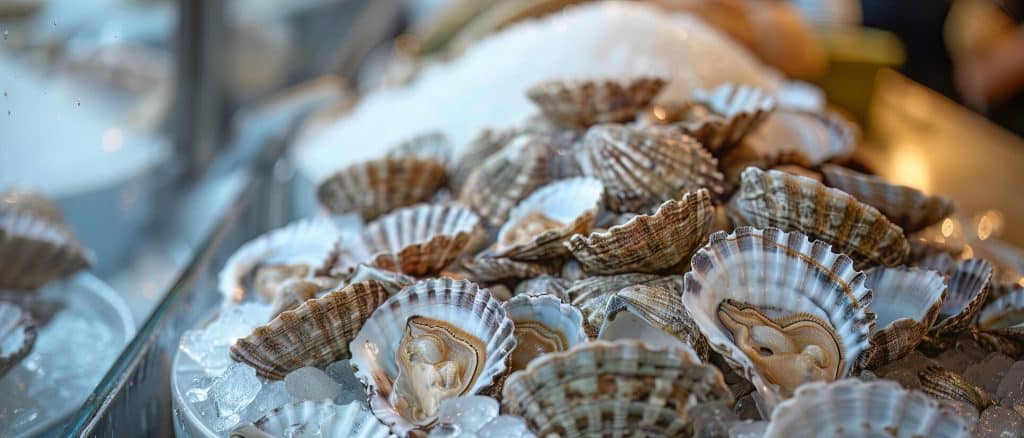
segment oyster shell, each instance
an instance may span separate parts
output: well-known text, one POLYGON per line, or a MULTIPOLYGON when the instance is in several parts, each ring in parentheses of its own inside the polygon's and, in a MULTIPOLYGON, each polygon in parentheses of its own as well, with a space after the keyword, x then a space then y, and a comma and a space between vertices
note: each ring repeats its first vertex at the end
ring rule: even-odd
POLYGON ((692 270, 684 276, 683 303, 713 349, 752 382, 766 404, 766 412, 808 378, 834 380, 849 375, 862 352, 869 348, 868 337, 874 323, 874 315, 867 311, 872 292, 864 286, 865 275, 854 269, 852 260, 845 255, 833 253, 829 245, 796 232, 788 233, 773 228, 759 229, 742 227, 729 234, 721 232, 712 235, 707 245, 691 258, 692 270))
POLYGON ((241 427, 231 433, 231 438, 259 438, 278 437, 307 438, 342 438, 347 437, 360 438, 385 437, 389 436, 389 429, 382 424, 361 403, 353 402, 343 405, 338 405, 329 400, 317 401, 305 401, 289 404, 273 409, 252 424, 241 427))
POLYGON ((287 373, 305 366, 324 367, 336 361, 350 357, 349 343, 366 320, 377 307, 387 299, 388 294, 381 284, 371 280, 351 285, 343 289, 331 292, 320 298, 308 300, 295 309, 283 312, 267 324, 256 328, 251 334, 238 340, 230 349, 231 358, 254 368, 260 376, 270 379, 283 379, 287 373))
POLYGON ((5 301, 0 301, 0 379, 32 351, 36 337, 36 325, 29 313, 13 303, 5 301))
POLYGON ((844 191, 861 201, 876 208, 907 233, 914 233, 938 222, 952 214, 955 207, 953 201, 941 196, 929 196, 918 190, 910 187, 892 184, 879 177, 860 173, 840 166, 825 164, 821 168, 826 184, 844 191))
POLYGON ((877 267, 867 271, 866 286, 872 290, 873 296, 870 308, 877 316, 876 323, 870 339, 871 347, 862 358, 862 368, 872 369, 901 358, 916 348, 927 331, 938 317, 946 292, 945 278, 937 272, 925 269, 877 267))
POLYGON ((503 257, 483 256, 478 256, 473 258, 463 259, 461 263, 462 268, 470 274, 470 278, 476 282, 481 283, 493 282, 514 279, 524 279, 557 273, 559 268, 557 264, 542 262, 538 263, 518 261, 503 257))
POLYGON ((575 282, 566 291, 572 305, 580 309, 585 317, 588 328, 596 336, 598 329, 604 324, 605 311, 608 302, 613 295, 628 286, 645 285, 664 288, 682 293, 682 277, 678 275, 663 276, 650 274, 629 273, 609 276, 591 276, 575 282))
POLYGON ((317 199, 328 210, 335 213, 344 213, 348 212, 360 214, 366 221, 372 220, 397 208, 404 207, 428 200, 445 181, 445 167, 442 161, 411 155, 401 157, 390 156, 354 164, 336 173, 320 183, 317 189, 317 199))
POLYGON ((67 276, 88 267, 93 263, 91 253, 83 247, 71 232, 61 224, 55 224, 26 210, 10 210, 0 209, 0 261, 0 288, 27 290, 33 290, 53 280, 67 276))
POLYGON ((752 141, 763 143, 767 148, 767 158, 791 157, 787 161, 810 169, 826 162, 845 159, 853 153, 860 135, 859 128, 835 110, 827 109, 818 112, 800 111, 780 108, 770 114, 764 122, 746 138, 752 141))
POLYGON ((682 436, 690 425, 689 408, 707 402, 722 401, 731 405, 732 396, 725 384, 721 373, 712 366, 702 364, 696 357, 682 349, 672 348, 654 349, 639 341, 624 340, 613 342, 599 341, 583 344, 565 352, 546 355, 531 362, 527 369, 512 374, 505 382, 502 404, 510 414, 522 416, 537 436, 682 436))
POLYGON ((337 280, 327 277, 319 277, 311 279, 291 279, 283 282, 274 293, 270 317, 275 317, 285 311, 294 309, 307 300, 314 298, 323 291, 328 291, 335 288, 338 284, 337 280))
POLYGON ((633 120, 641 109, 649 105, 665 85, 666 81, 658 77, 637 77, 624 80, 605 79, 593 80, 554 80, 535 85, 527 90, 527 96, 538 105, 547 118, 561 125, 569 127, 585 127, 600 123, 619 123, 633 120))
POLYGON ((574 235, 565 245, 587 272, 595 274, 614 274, 628 272, 654 273, 675 267, 686 262, 695 250, 704 243, 714 219, 714 208, 707 190, 702 189, 684 195, 679 201, 669 200, 662 204, 654 214, 637 216, 622 225, 615 226, 605 232, 595 232, 587 236, 580 234, 574 235))
POLYGON ((582 314, 573 306, 562 303, 560 299, 551 294, 535 295, 516 295, 503 305, 515 324, 516 346, 510 357, 510 371, 524 369, 531 360, 545 354, 564 351, 589 340, 584 329, 582 314))
POLYGON ((592 226, 601 208, 604 188, 600 181, 592 178, 572 178, 554 182, 535 191, 510 211, 508 220, 498 232, 495 255, 520 260, 534 261, 560 257, 568 254, 568 250, 562 243, 574 234, 587 232, 592 226))
POLYGON ((381 269, 361 264, 356 266, 352 272, 341 277, 340 285, 346 286, 371 280, 376 281, 384 287, 389 296, 394 295, 406 287, 411 285, 417 281, 413 277, 397 272, 381 269))
POLYGON ((939 317, 932 329, 934 333, 940 335, 962 331, 972 323, 988 297, 993 270, 992 265, 983 259, 974 258, 956 262, 949 275, 947 294, 939 313, 939 317))
POLYGON ((678 199, 684 192, 707 188, 713 197, 719 197, 724 191, 723 177, 717 168, 717 161, 691 137, 667 132, 656 127, 645 127, 614 125, 597 125, 590 128, 574 150, 582 174, 598 178, 604 183, 606 192, 606 205, 614 212, 645 212, 667 199, 678 199))
POLYGON ((535 190, 552 180, 556 174, 552 157, 555 147, 545 136, 524 134, 516 136, 499 152, 489 157, 468 176, 459 193, 459 202, 469 207, 480 216, 487 227, 496 228, 506 222, 510 210, 520 201, 524 199, 535 190))
POLYGON ((933 365, 918 373, 923 391, 927 394, 938 399, 950 399, 971 404, 980 412, 997 403, 984 390, 970 383, 962 376, 954 372, 943 369, 938 366, 933 365))
POLYGON ((892 223, 875 208, 859 202, 851 196, 839 190, 829 188, 810 179, 772 170, 765 171, 750 167, 743 172, 741 189, 729 203, 730 218, 738 225, 749 225, 757 227, 777 227, 801 232, 815 239, 820 239, 831 244, 834 249, 848 255, 856 261, 859 267, 869 264, 897 265, 903 261, 909 253, 909 245, 901 229, 892 223))
POLYGON ((680 301, 678 291, 657 287, 639 285, 624 288, 610 298, 605 313, 604 323, 600 328, 598 340, 637 339, 657 348, 682 345, 691 350, 702 360, 708 361, 708 343, 680 301))
POLYGON ((981 330, 1015 338, 1024 342, 1024 286, 1015 283, 1007 292, 1003 292, 998 298, 990 301, 979 311, 977 326, 981 330))
POLYGON ((720 156, 760 125, 775 108, 775 100, 773 96, 757 88, 740 84, 724 84, 711 90, 694 90, 692 101, 673 111, 656 105, 651 111, 654 123, 669 123, 683 132, 696 138, 704 147, 715 155, 720 156), (667 114, 672 111, 678 114, 667 114))
POLYGON ((905 390, 896 382, 883 380, 867 382, 856 379, 847 379, 833 383, 815 382, 801 386, 792 398, 780 404, 773 412, 764 435, 765 438, 777 438, 812 435, 824 436, 865 437, 893 437, 904 438, 919 437, 966 438, 970 436, 969 429, 970 425, 960 416, 918 391, 905 390))
POLYGON ((506 369, 506 362, 516 345, 513 329, 514 324, 500 302, 487 291, 468 281, 439 278, 416 283, 390 298, 371 315, 350 345, 353 352, 352 363, 357 375, 370 390, 372 411, 395 433, 401 435, 418 428, 430 427, 436 419, 440 401, 460 395, 475 394, 491 385, 506 369))
POLYGON ((437 161, 445 165, 451 162, 452 149, 452 145, 449 139, 442 132, 430 131, 413 137, 395 146, 388 150, 387 156, 397 159, 402 159, 411 156, 437 161))

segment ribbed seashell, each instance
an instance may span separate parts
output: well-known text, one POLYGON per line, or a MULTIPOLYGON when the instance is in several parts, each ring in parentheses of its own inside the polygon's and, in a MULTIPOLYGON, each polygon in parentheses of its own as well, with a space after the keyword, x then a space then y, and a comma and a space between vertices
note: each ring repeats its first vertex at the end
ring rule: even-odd
POLYGON ((751 86, 732 84, 724 84, 711 90, 695 90, 687 116, 675 124, 685 133, 695 137, 704 147, 717 156, 724 154, 728 149, 737 144, 764 121, 775 108, 775 100, 770 94, 751 86))
POLYGON ((5 301, 0 301, 0 379, 32 351, 36 337, 36 325, 29 313, 13 303, 5 301))
POLYGON ((741 188, 728 204, 730 217, 736 225, 748 225, 761 228, 774 227, 801 232, 814 239, 819 239, 829 243, 837 251, 848 255, 856 261, 859 267, 871 264, 897 265, 905 259, 909 252, 909 245, 901 229, 892 223, 876 209, 860 202, 840 190, 829 188, 810 179, 773 170, 765 171, 755 168, 748 168, 743 172, 741 188))
POLYGON ((569 303, 570 299, 567 291, 574 282, 563 278, 551 275, 543 275, 538 277, 525 280, 516 285, 514 292, 516 296, 526 294, 538 295, 541 294, 549 294, 558 297, 562 302, 569 303))
POLYGON ((14 188, 0 195, 0 209, 10 211, 22 211, 40 218, 53 224, 65 226, 63 216, 58 206, 49 199, 40 193, 33 191, 14 188))
POLYGON ((918 373, 923 392, 937 399, 950 399, 971 404, 981 412, 996 403, 985 390, 970 383, 961 375, 937 366, 933 365, 918 373))
POLYGON ((791 157, 785 161, 805 167, 812 168, 827 162, 845 159, 853 153, 860 136, 859 128, 836 111, 826 109, 819 112, 796 111, 787 109, 777 109, 746 138, 764 144, 766 154, 776 158, 783 157, 791 157))
POLYGON ((705 242, 714 218, 714 209, 707 189, 685 194, 680 200, 669 200, 662 204, 654 214, 637 216, 622 225, 615 226, 605 232, 595 232, 586 236, 582 234, 575 235, 564 244, 587 272, 594 274, 614 274, 630 272, 655 273, 674 268, 687 261, 694 251, 705 242))
POLYGON ((985 304, 978 314, 977 325, 980 330, 1016 338, 1024 342, 1024 286, 1014 284, 1004 287, 1007 291, 999 293, 1001 295, 985 304))
POLYGON ((34 290, 53 280, 64 277, 89 267, 92 263, 92 254, 81 245, 75 236, 61 224, 55 224, 28 211, 0 210, 0 261, 0 288, 24 290, 34 290))
POLYGON ((340 277, 340 286, 346 286, 372 280, 381 284, 387 292, 389 296, 393 295, 416 282, 415 278, 401 273, 374 267, 362 264, 359 264, 349 273, 340 277))
POLYGON ((445 181, 445 167, 443 163, 435 159, 410 155, 403 157, 389 156, 353 164, 329 177, 317 186, 317 199, 328 210, 335 213, 356 213, 361 215, 365 221, 369 221, 393 210, 428 200, 445 181))
POLYGON ((452 146, 450 141, 442 132, 434 131, 430 131, 413 137, 407 140, 402 142, 388 150, 387 156, 398 159, 402 159, 410 156, 433 160, 446 165, 451 162, 452 150, 452 146))
POLYGON ((387 299, 387 293, 379 283, 368 281, 352 285, 319 298, 308 300, 295 309, 283 312, 265 325, 258 327, 248 336, 238 339, 230 350, 231 359, 254 367, 259 375, 271 379, 283 379, 286 374, 304 366, 324 367, 336 361, 349 358, 352 353, 349 349, 349 344, 365 321, 377 307, 387 299))
POLYGON ((613 79, 583 80, 554 80, 535 85, 527 90, 527 96, 540 107, 545 116, 561 125, 571 127, 585 127, 600 123, 619 123, 633 120, 639 111, 649 105, 658 94, 666 83, 664 79, 656 77, 637 77, 620 80, 613 79))
POLYGON ((256 279, 258 270, 269 267, 271 269, 262 274, 263 292, 259 294, 269 301, 273 299, 268 288, 273 287, 266 283, 271 273, 283 274, 290 271, 294 276, 282 275, 276 280, 281 281, 291 278, 304 278, 331 253, 333 243, 339 239, 341 232, 330 219, 324 218, 302 219, 266 233, 244 244, 230 256, 218 274, 218 290, 224 297, 226 302, 241 302, 245 297, 255 295, 257 291, 256 279))
POLYGON ((860 173, 840 166, 825 164, 821 168, 826 184, 844 191, 861 201, 876 208, 896 224, 902 227, 906 233, 914 233, 938 222, 952 214, 955 208, 953 201, 941 196, 930 196, 914 188, 893 184, 879 177, 860 173))
POLYGON ((571 178, 549 184, 535 191, 511 210, 507 221, 498 232, 495 255, 519 260, 534 261, 561 257, 567 255, 569 251, 562 243, 575 234, 588 232, 593 225, 601 208, 604 188, 599 180, 592 178, 571 178))
POLYGON ((240 427, 231 433, 231 438, 260 438, 279 437, 302 438, 382 438, 390 436, 388 428, 375 418, 371 412, 358 402, 353 402, 343 405, 338 405, 329 400, 315 401, 306 400, 300 402, 292 403, 273 409, 252 424, 240 427))
POLYGON ((417 428, 428 428, 435 422, 441 400, 480 392, 488 387, 507 370, 506 363, 515 347, 514 324, 500 302, 484 289, 471 282, 439 278, 416 283, 390 298, 373 313, 351 343, 353 369, 371 393, 371 409, 395 434, 403 435, 417 428))
POLYGON ((460 193, 463 185, 469 176, 489 158, 499 152, 510 142, 520 134, 516 129, 495 130, 487 128, 481 131, 462 154, 453 162, 449 166, 449 184, 455 193, 460 193))
POLYGON ((987 299, 993 272, 991 264, 983 259, 973 258, 957 262, 949 273, 947 294, 939 313, 939 317, 932 328, 932 332, 939 335, 960 332, 972 324, 987 299))
POLYGON ((499 152, 489 157, 468 176, 459 193, 459 202, 468 206, 479 215, 487 227, 496 228, 506 222, 510 210, 518 203, 535 190, 552 180, 554 176, 552 159, 554 147, 545 136, 524 134, 516 136, 499 152))
POLYGON ((371 266, 415 276, 423 276, 439 272, 463 253, 476 235, 480 220, 477 215, 465 208, 457 205, 439 205, 421 204, 416 206, 402 208, 379 218, 364 228, 358 238, 348 238, 344 236, 336 243, 332 254, 324 264, 331 267, 326 269, 333 277, 343 275, 358 264, 366 264, 371 266))
POLYGON ((571 281, 577 281, 588 277, 587 273, 583 269, 582 264, 574 258, 571 258, 564 263, 560 272, 560 276, 565 279, 571 281))
POLYGON ((271 305, 270 317, 273 318, 285 311, 294 309, 307 300, 314 298, 322 292, 334 289, 338 284, 338 280, 328 277, 316 277, 308 279, 290 279, 283 282, 274 293, 273 299, 271 305))
POLYGON ((678 275, 663 276, 651 274, 629 273, 624 274, 605 276, 592 276, 575 282, 566 291, 571 303, 582 311, 590 330, 596 335, 597 331, 603 325, 607 303, 613 295, 628 286, 645 285, 664 288, 682 293, 682 277, 678 275))
POLYGON ((532 262, 518 261, 503 257, 483 256, 479 255, 472 258, 463 259, 460 263, 462 268, 469 273, 472 280, 479 283, 485 283, 516 279, 525 279, 558 273, 559 264, 544 262, 532 262))
POLYGON ((784 438, 800 436, 871 437, 911 438, 920 437, 947 438, 966 438, 970 436, 970 425, 960 416, 918 391, 903 389, 897 382, 882 380, 868 382, 857 379, 847 379, 833 383, 815 382, 801 386, 795 393, 794 397, 780 404, 772 413, 764 438, 784 438))
POLYGON ((876 324, 870 339, 871 346, 861 360, 861 368, 872 369, 901 358, 916 348, 937 318, 946 293, 946 285, 943 275, 935 271, 925 269, 877 267, 867 271, 866 286, 872 290, 873 298, 869 308, 877 315, 876 324))
POLYGON ((563 351, 588 341, 580 311, 571 305, 563 303, 558 297, 549 294, 535 295, 524 294, 515 296, 504 304, 506 311, 515 324, 516 347, 510 357, 510 371, 524 369, 531 360, 542 355, 563 351))
POLYGON ((782 165, 775 166, 771 169, 808 178, 820 182, 824 182, 824 176, 821 172, 794 164, 780 164, 782 165))
POLYGON ((703 364, 692 353, 676 348, 654 349, 639 341, 624 340, 612 342, 599 341, 583 344, 566 352, 549 354, 535 360, 524 370, 512 374, 504 383, 502 404, 509 413, 521 416, 538 436, 584 437, 590 436, 682 436, 690 425, 689 408, 702 403, 720 401, 732 405, 732 396, 725 384, 721 373, 712 366, 703 364))
POLYGON ((832 252, 830 245, 796 232, 787 233, 775 228, 761 229, 742 227, 729 234, 722 232, 711 235, 708 244, 696 252, 691 260, 692 270, 684 276, 683 304, 709 342, 710 346, 752 382, 766 404, 764 408, 768 411, 798 386, 809 379, 835 380, 850 375, 862 352, 869 347, 868 338, 874 324, 874 315, 866 310, 871 301, 871 291, 865 287, 865 275, 855 269, 850 257, 832 252), (738 319, 737 309, 773 321, 777 328, 764 321, 752 322, 738 319), (755 337, 741 339, 732 325, 744 325, 755 337))
POLYGON ((607 207, 616 212, 645 212, 668 199, 677 199, 687 192, 707 188, 713 197, 719 197, 724 191, 723 177, 717 168, 717 161, 691 137, 667 132, 654 127, 646 127, 615 125, 597 125, 590 128, 574 150, 582 175, 596 177, 604 183, 607 207))
POLYGON ((604 323, 600 328, 598 340, 638 339, 654 347, 666 347, 681 344, 694 351, 701 360, 708 361, 708 343, 682 304, 678 291, 664 288, 639 285, 624 288, 611 297, 606 307, 604 323))

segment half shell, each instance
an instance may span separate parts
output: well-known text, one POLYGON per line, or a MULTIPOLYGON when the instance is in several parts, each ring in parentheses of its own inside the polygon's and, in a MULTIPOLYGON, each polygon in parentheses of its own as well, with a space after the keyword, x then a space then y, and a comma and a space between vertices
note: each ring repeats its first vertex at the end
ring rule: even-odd
POLYGON ((796 232, 788 233, 772 228, 762 230, 743 226, 730 234, 720 232, 712 235, 708 244, 691 258, 692 270, 684 276, 683 303, 713 349, 751 381, 767 405, 763 406, 767 412, 783 397, 789 395, 800 383, 810 380, 835 380, 850 374, 862 352, 869 347, 868 338, 874 324, 874 315, 867 311, 872 292, 865 287, 865 275, 854 269, 853 261, 845 255, 834 253, 829 245, 796 232))
MULTIPOLYGON (((671 124, 679 128, 683 132, 696 138, 704 147, 717 156, 724 153, 760 125, 776 107, 774 97, 755 87, 735 84, 724 84, 711 90, 694 90, 693 101, 681 108, 678 120, 671 124)), ((655 107, 651 110, 655 122, 663 123, 672 119, 664 120, 667 112, 664 108, 655 107)))
POLYGON ((609 276, 592 276, 575 282, 566 292, 573 305, 582 311, 590 330, 596 335, 599 328, 603 325, 607 303, 613 295, 628 286, 645 285, 669 289, 682 293, 682 277, 678 275, 663 276, 650 274, 629 273, 609 276))
POLYGON ((871 347, 862 358, 862 367, 872 369, 901 358, 915 349, 937 318, 946 292, 945 278, 937 272, 925 269, 876 267, 868 271, 866 285, 872 290, 873 296, 870 308, 877 316, 876 323, 870 339, 871 347))
POLYGON ((390 156, 354 164, 336 173, 319 184, 317 191, 317 197, 320 203, 331 212, 338 213, 350 212, 360 214, 366 222, 397 208, 407 206, 428 200, 444 182, 445 168, 443 162, 430 158, 408 155, 403 157, 390 156))
POLYGON ((559 277, 550 275, 544 275, 537 277, 528 279, 523 281, 516 285, 515 291, 515 295, 522 295, 527 294, 531 295, 548 294, 558 297, 561 301, 566 303, 570 302, 567 290, 569 289, 573 282, 569 280, 559 277))
POLYGON ((388 150, 387 156, 400 159, 412 156, 427 159, 431 159, 446 165, 451 161, 452 147, 450 140, 441 132, 431 131, 415 136, 403 142, 388 150))
POLYGON ((378 306, 386 300, 388 295, 384 287, 373 280, 351 285, 338 291, 331 292, 320 298, 308 300, 295 309, 283 312, 267 324, 256 328, 251 334, 236 341, 230 350, 231 359, 254 367, 259 375, 271 379, 282 379, 287 373, 306 366, 324 367, 336 361, 350 358, 349 344, 365 321, 378 306))
POLYGON ((729 203, 730 218, 738 225, 749 225, 757 227, 774 227, 801 232, 814 239, 819 239, 831 244, 834 249, 850 256, 861 266, 871 264, 898 265, 909 255, 909 245, 901 229, 892 223, 876 209, 860 202, 840 190, 829 188, 811 179, 772 170, 765 171, 751 167, 743 171, 741 189, 729 203))
POLYGON ((92 255, 84 248, 70 231, 61 224, 56 224, 27 211, 0 210, 0 261, 0 288, 33 290, 53 280, 64 277, 86 268, 92 264, 92 255))
POLYGON ((468 176, 459 193, 459 202, 469 207, 481 217, 487 227, 496 228, 506 222, 510 210, 520 201, 524 199, 535 190, 552 180, 555 176, 553 155, 552 151, 556 149, 543 135, 517 135, 499 152, 489 157, 468 176))
POLYGON ((589 340, 584 329, 582 314, 575 307, 563 303, 555 295, 546 294, 542 295, 517 295, 504 304, 506 311, 515 324, 516 347, 511 354, 510 371, 524 369, 530 361, 545 354, 564 351, 589 340))
POLYGON ((992 265, 983 259, 973 258, 956 262, 949 275, 947 295, 940 310, 938 319, 931 330, 937 334, 957 333, 967 328, 975 319, 987 299, 993 272, 992 265))
POLYGON ((789 162, 811 168, 826 162, 845 159, 853 153, 860 135, 859 129, 838 112, 826 109, 820 112, 797 111, 786 109, 778 109, 769 115, 763 123, 746 138, 752 141, 763 143, 767 148, 768 153, 775 157, 791 156, 789 162))
POLYGON ((527 90, 527 96, 540 107, 545 116, 559 124, 569 127, 585 127, 600 123, 619 123, 633 120, 641 109, 649 105, 665 85, 666 80, 656 77, 638 77, 624 80, 605 79, 601 80, 557 80, 545 82, 534 86, 527 90))
POLYGON ((600 181, 593 178, 573 178, 555 182, 535 191, 510 211, 508 220, 499 230, 495 252, 497 256, 521 260, 533 261, 560 257, 568 254, 568 250, 562 243, 574 234, 589 232, 601 208, 604 188, 600 181))
POLYGON ((903 228, 906 233, 916 232, 936 223, 953 213, 955 207, 952 200, 939 196, 929 196, 918 190, 910 187, 892 184, 879 177, 860 173, 840 166, 825 164, 821 168, 826 184, 846 192, 863 202, 876 208, 892 221, 903 228))
POLYGON ((10 211, 22 211, 35 216, 56 225, 64 225, 64 220, 59 208, 55 203, 40 193, 33 191, 15 188, 9 190, 0 196, 0 209, 10 211))
POLYGON ((1015 284, 1000 296, 984 306, 978 315, 978 328, 984 331, 1012 337, 1024 341, 1024 286, 1015 284))
POLYGON ((642 341, 653 347, 665 347, 682 345, 691 350, 702 360, 708 360, 708 343, 680 301, 678 291, 657 287, 639 285, 624 288, 611 297, 606 308, 604 323, 600 328, 598 339, 604 340, 635 339, 642 341))
POLYGON ((483 256, 478 256, 473 258, 463 259, 460 263, 462 268, 469 273, 472 280, 479 283, 485 283, 515 279, 525 279, 558 273, 559 265, 551 263, 538 263, 518 261, 503 257, 483 256))
POLYGON ((506 363, 517 342, 513 334, 514 324, 500 302, 487 291, 468 281, 440 278, 420 282, 391 297, 371 315, 350 345, 353 352, 352 363, 357 375, 371 393, 371 409, 396 434, 402 435, 414 429, 430 427, 436 419, 441 401, 448 398, 477 393, 491 385, 506 369, 506 363))
POLYGON ((273 409, 252 424, 239 428, 232 432, 232 438, 254 438, 277 437, 306 438, 341 438, 345 437, 360 438, 383 438, 389 435, 389 429, 382 424, 361 403, 353 402, 343 405, 338 405, 329 400, 319 401, 306 400, 273 409))
POLYGON ((565 352, 546 355, 532 362, 525 370, 514 373, 508 378, 503 389, 503 404, 510 414, 522 416, 537 436, 682 436, 692 422, 687 409, 702 403, 716 401, 732 402, 732 396, 725 384, 721 373, 712 366, 702 364, 696 357, 682 349, 670 348, 654 349, 638 341, 598 341, 584 344, 565 352))
POLYGON ((10 302, 0 300, 0 379, 32 351, 36 337, 36 326, 31 316, 22 308, 10 302))
POLYGON ((456 193, 460 193, 464 183, 471 174, 489 158, 502 150, 505 146, 520 134, 514 129, 497 130, 483 129, 470 144, 465 152, 460 155, 457 160, 449 165, 449 184, 456 193))
POLYGON ((966 438, 970 436, 969 426, 963 418, 921 392, 906 390, 894 381, 879 381, 865 382, 854 378, 832 383, 817 382, 804 385, 797 390, 793 398, 780 404, 772 414, 764 438, 776 438, 812 435, 852 437, 889 437, 902 438, 923 437, 946 438, 966 438))
POLYGON ((664 202, 653 215, 638 215, 622 225, 615 226, 604 232, 595 232, 587 236, 580 234, 574 235, 565 245, 582 264, 587 272, 597 274, 614 274, 628 272, 654 273, 675 267, 686 262, 695 250, 704 243, 714 219, 714 210, 708 190, 703 189, 685 194, 679 201, 671 200, 664 202))

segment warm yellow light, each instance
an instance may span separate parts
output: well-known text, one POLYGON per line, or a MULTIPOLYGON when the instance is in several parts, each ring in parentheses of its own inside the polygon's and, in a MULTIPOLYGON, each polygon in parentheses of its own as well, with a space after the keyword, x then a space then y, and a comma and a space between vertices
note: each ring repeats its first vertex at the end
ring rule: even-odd
POLYGON ((991 235, 993 230, 993 225, 988 215, 983 215, 979 220, 977 228, 977 235, 980 240, 984 240, 988 239, 991 235))
POLYGON ((949 237, 953 235, 954 229, 954 224, 952 219, 947 218, 943 220, 941 227, 941 232, 944 237, 949 237))
POLYGON ((961 259, 965 260, 974 257, 974 253, 973 248, 969 245, 964 244, 963 251, 961 254, 961 259))
POLYGON ((667 113, 664 107, 659 106, 655 106, 654 108, 653 106, 652 112, 655 118, 659 120, 663 121, 667 119, 667 113))
POLYGON ((926 192, 931 192, 931 173, 928 164, 928 160, 925 150, 912 143, 897 143, 893 145, 892 157, 886 177, 895 183, 916 188, 926 192))

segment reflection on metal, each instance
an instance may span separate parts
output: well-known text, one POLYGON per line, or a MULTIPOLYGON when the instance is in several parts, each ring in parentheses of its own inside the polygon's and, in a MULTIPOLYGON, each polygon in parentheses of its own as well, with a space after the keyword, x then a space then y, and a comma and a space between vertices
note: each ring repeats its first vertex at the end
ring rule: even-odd
POLYGON ((175 86, 176 92, 174 114, 176 118, 174 122, 175 144, 180 156, 185 162, 190 175, 197 176, 211 163, 222 135, 220 128, 225 121, 223 93, 226 31, 224 17, 224 1, 181 0, 179 4, 179 26, 177 36, 177 50, 175 86))

